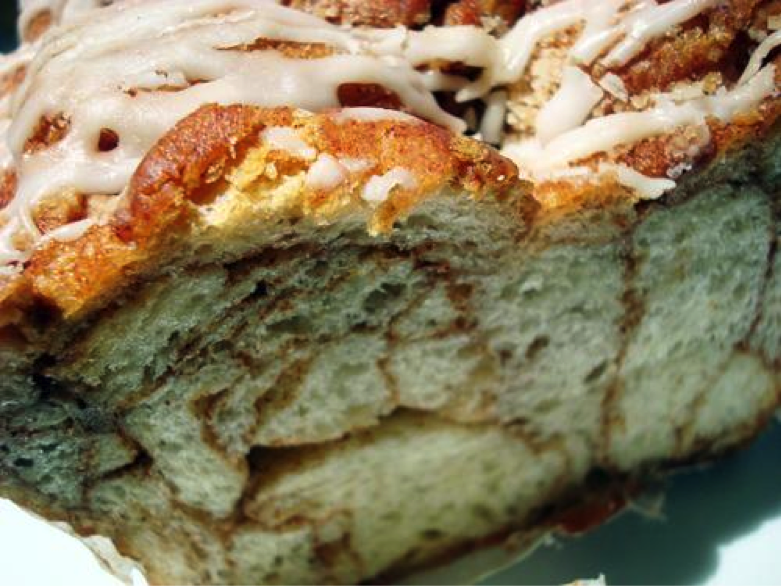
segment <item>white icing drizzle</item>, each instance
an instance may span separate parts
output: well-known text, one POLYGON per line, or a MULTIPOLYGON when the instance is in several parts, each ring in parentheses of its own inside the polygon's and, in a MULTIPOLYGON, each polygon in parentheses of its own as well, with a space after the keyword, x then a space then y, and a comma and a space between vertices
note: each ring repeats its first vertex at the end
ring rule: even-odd
POLYGON ((496 91, 489 95, 486 101, 486 109, 483 116, 479 132, 482 140, 496 145, 501 143, 504 135, 504 127, 507 108, 507 92, 503 91, 496 91))
POLYGON ((426 87, 429 91, 457 91, 466 86, 470 82, 466 78, 455 75, 444 74, 439 69, 423 72, 423 80, 426 87))
MULTIPOLYGON (((404 29, 406 37, 401 56, 414 65, 426 64, 441 60, 445 54, 449 61, 462 63, 470 66, 481 67, 491 67, 498 49, 498 42, 496 38, 488 34, 484 29, 472 26, 435 27, 430 26, 419 32, 404 29)), ((388 33, 373 30, 372 36, 378 35, 383 36, 388 33)))
POLYGON ((356 158, 344 157, 339 159, 338 159, 340 164, 346 168, 351 173, 359 173, 371 168, 374 164, 370 159, 356 158))
POLYGON ((24 38, 24 33, 34 17, 44 11, 49 11, 53 24, 58 24, 70 22, 78 15, 85 12, 111 4, 113 0, 20 0, 20 14, 18 23, 18 27, 20 38, 24 38))
MULTIPOLYGON (((648 97, 657 105, 665 104, 671 102, 679 103, 701 98, 708 94, 705 80, 701 80, 693 83, 687 82, 676 84, 666 92, 655 92, 648 97)), ((632 104, 633 98, 630 99, 632 104)))
POLYGON ((693 162, 686 160, 678 163, 666 170, 666 175, 671 179, 677 179, 686 172, 693 168, 693 162))
POLYGON ((664 193, 676 187, 676 183, 670 179, 656 178, 648 177, 628 166, 619 164, 602 163, 598 168, 598 172, 602 174, 605 173, 613 174, 619 184, 630 189, 643 199, 655 199, 659 197, 664 193))
POLYGON ((338 159, 327 153, 321 153, 313 165, 311 165, 305 177, 305 185, 308 189, 327 191, 335 188, 347 180, 351 174, 360 173, 372 167, 374 162, 366 159, 344 157, 338 159))
POLYGON ((92 226, 96 224, 95 220, 89 218, 61 226, 47 233, 43 238, 43 240, 54 240, 62 242, 72 241, 79 238, 92 226))
POLYGON ((715 6, 719 0, 674 0, 662 5, 653 4, 634 12, 625 17, 619 26, 625 37, 608 54, 601 62, 605 65, 611 67, 625 64, 639 53, 649 41, 664 34, 674 27, 696 16, 705 10, 715 6))
MULTIPOLYGON (((534 180, 584 174, 569 167, 573 161, 684 126, 704 127, 707 115, 729 122, 738 112, 749 110, 774 91, 773 67, 760 68, 769 51, 780 42, 778 31, 759 43, 737 87, 706 97, 698 88, 655 96, 656 106, 646 111, 615 114, 585 122, 604 93, 577 65, 600 61, 609 67, 625 64, 655 38, 717 4, 720 0, 672 0, 660 5, 657 0, 560 0, 526 15, 500 40, 477 27, 429 27, 421 31, 340 27, 268 0, 128 0, 110 8, 88 12, 105 0, 22 0, 21 28, 42 8, 48 8, 60 26, 49 31, 41 42, 15 57, 28 65, 28 75, 11 99, 0 101, 0 133, 7 136, 0 147, 0 169, 13 165, 20 181, 16 196, 0 214, 0 265, 25 261, 41 235, 31 217, 40 200, 60 193, 115 194, 122 192, 141 158, 155 142, 179 120, 205 103, 292 106, 313 112, 339 107, 338 88, 345 83, 377 84, 397 94, 406 111, 461 132, 467 125, 440 109, 431 92, 456 90, 458 101, 486 96, 487 107, 479 128, 484 140, 501 143, 507 94, 492 88, 521 79, 540 40, 577 25, 582 31, 570 51, 559 91, 539 112, 536 139, 505 147, 505 152, 522 165, 522 172, 534 180), (232 51, 259 39, 326 44, 336 52, 317 59, 291 59, 274 50, 232 51), (63 114, 69 123, 68 132, 60 142, 29 155, 23 152, 25 143, 42 118, 63 114), (441 62, 459 62, 484 69, 476 82, 437 70, 441 62), (106 153, 97 148, 101 130, 110 129, 120 138, 117 147, 106 153)), ((290 128, 268 128, 260 136, 268 145, 314 161, 305 180, 311 188, 327 189, 372 166, 372 161, 333 158, 316 152, 290 128)), ((385 200, 393 188, 413 189, 416 177, 397 167, 368 181, 361 197, 374 204, 385 200)), ((670 180, 646 178, 626 167, 604 164, 599 172, 613 173, 619 182, 652 198, 670 187, 670 180)), ((352 108, 330 114, 337 123, 387 120, 416 121, 409 113, 373 108, 352 108)), ((608 73, 598 85, 621 100, 628 100, 627 91, 618 76, 608 73)), ((9 70, 13 61, 0 60, 0 72, 9 70)), ((79 231, 63 229, 65 237, 79 231)))
MULTIPOLYGON (((12 167, 14 163, 14 157, 7 140, 8 130, 11 126, 11 100, 13 96, 13 91, 0 98, 0 173, 4 172, 12 167)), ((35 54, 35 51, 32 45, 23 45, 20 49, 7 55, 0 55, 0 78, 11 75, 20 67, 27 67, 35 54)), ((2 265, 2 260, 0 260, 0 265, 2 265)))
MULTIPOLYGON (((0 98, 0 175, 14 166, 14 158, 7 140, 7 134, 11 124, 11 101, 14 91, 10 91, 0 98)), ((21 67, 26 67, 32 59, 35 53, 35 46, 27 44, 12 53, 5 55, 0 55, 0 78, 12 75, 21 67)), ((0 258, 0 267, 2 264, 2 258, 0 258)))
POLYGON ((622 79, 614 73, 608 72, 598 81, 598 84, 606 91, 614 97, 625 103, 629 98, 629 94, 622 79))
POLYGON ((5 138, 8 128, 11 122, 10 119, 4 118, 6 119, 0 118, 0 173, 11 168, 13 165, 13 156, 7 145, 5 138))
MULTIPOLYGON (((37 45, 25 44, 12 53, 4 55, 0 55, 0 77, 12 75, 19 67, 27 67, 35 55, 37 49, 37 45)), ((14 92, 10 92, 0 98, 0 118, 11 117, 11 100, 14 92)))
MULTIPOLYGON (((723 89, 712 96, 704 96, 675 103, 659 98, 658 106, 647 111, 619 113, 591 120, 579 127, 558 136, 545 145, 536 139, 506 146, 502 152, 520 165, 523 174, 533 181, 541 181, 561 176, 562 172, 573 171, 569 167, 570 163, 587 158, 598 153, 609 153, 618 146, 632 143, 661 134, 670 133, 681 127, 694 126, 707 131, 706 118, 711 116, 728 123, 738 114, 752 109, 774 91, 774 65, 767 65, 745 83, 728 91, 723 89)), ((618 180, 629 187, 640 186, 639 178, 621 170, 617 175, 618 180)), ((657 183, 658 187, 667 184, 657 183)))
POLYGON ((749 111, 758 106, 765 97, 772 95, 775 91, 775 67, 770 63, 744 83, 729 91, 721 87, 714 96, 702 98, 702 103, 706 112, 718 118, 724 122, 731 122, 739 113, 749 111))
POLYGON ((672 0, 659 6, 655 0, 563 0, 541 8, 519 20, 509 32, 499 42, 498 48, 480 79, 459 91, 456 100, 465 101, 482 97, 495 85, 514 82, 522 76, 537 45, 543 38, 576 25, 584 24, 583 32, 569 53, 569 58, 576 63, 589 64, 612 45, 615 45, 601 62, 608 67, 622 65, 640 52, 649 41, 664 34, 674 27, 696 16, 705 10, 716 5, 719 0, 672 0), (622 13, 620 9, 629 4, 630 8, 622 13))
POLYGON ((313 165, 309 168, 305 178, 305 184, 307 188, 314 190, 320 190, 327 191, 336 187, 348 178, 349 172, 343 164, 330 154, 326 153, 321 153, 313 165))
POLYGON ((725 122, 730 122, 738 112, 747 110, 755 106, 774 90, 773 66, 767 66, 747 83, 730 91, 719 92, 714 96, 687 101, 681 104, 668 103, 646 111, 614 114, 586 122, 583 126, 559 136, 546 145, 544 156, 550 164, 556 165, 587 157, 598 152, 608 152, 618 145, 631 143, 657 135, 670 132, 681 126, 704 124, 706 116, 714 116, 725 122))
POLYGON ((365 107, 358 107, 356 108, 348 108, 337 111, 330 115, 333 120, 338 123, 344 123, 350 121, 366 122, 387 121, 420 122, 420 119, 401 111, 377 108, 365 107))
MULTIPOLYGON (((578 184, 588 184, 605 175, 609 175, 620 185, 629 189, 641 199, 655 199, 676 186, 675 182, 670 179, 648 177, 626 165, 613 163, 601 163, 596 170, 583 166, 569 167, 540 171, 533 177, 536 182, 555 181, 565 181, 578 184)), ((539 150, 535 145, 525 144, 527 145, 514 145, 505 149, 504 153, 513 158, 526 158, 539 150)))
POLYGON ((493 53, 491 64, 478 81, 461 90, 457 95, 457 101, 467 101, 483 96, 495 85, 513 82, 522 76, 537 44, 544 37, 579 23, 583 19, 585 8, 591 0, 566 0, 540 9, 519 20, 516 24, 499 42, 499 50, 493 53))
POLYGON ((620 36, 621 32, 620 28, 612 25, 620 8, 626 4, 625 0, 607 0, 600 2, 594 2, 586 8, 585 20, 586 22, 581 34, 570 51, 570 56, 573 61, 583 64, 588 64, 595 60, 606 47, 620 36))
MULTIPOLYGON (((7 133, 20 181, 15 199, 0 214, 0 263, 25 261, 31 250, 17 250, 13 235, 24 231, 34 242, 41 238, 30 216, 40 200, 66 190, 90 194, 115 194, 122 191, 142 157, 155 142, 179 120, 205 103, 293 106, 314 111, 340 106, 336 91, 344 83, 376 83, 395 93, 410 112, 461 132, 465 123, 440 109, 415 66, 429 59, 451 61, 492 52, 484 49, 497 42, 486 33, 472 27, 458 27, 449 35, 435 29, 422 31, 349 29, 332 25, 319 18, 263 0, 132 0, 81 15, 75 12, 70 21, 49 31, 10 107, 14 119, 7 133), (225 49, 250 44, 260 38, 330 45, 338 53, 318 59, 290 59, 275 51, 242 51, 225 49), (29 156, 23 153, 25 142, 43 117, 61 113, 69 120, 68 134, 58 143, 29 156), (107 153, 97 149, 101 129, 109 129, 119 136, 118 147, 107 153)), ((336 115, 336 120, 416 120, 406 113, 362 108, 336 115)), ((279 134, 274 139, 281 147, 305 152, 279 134)))
POLYGON ((743 84, 759 71, 763 61, 773 48, 780 45, 782 31, 777 30, 764 39, 753 52, 747 65, 741 77, 738 82, 739 85, 743 84))
POLYGON ((546 144, 559 135, 582 125, 594 107, 603 98, 603 91, 592 81, 591 77, 578 68, 571 66, 566 66, 563 71, 561 84, 559 89, 540 111, 536 121, 536 134, 541 143, 546 144))
POLYGON ((386 200, 393 189, 398 186, 410 190, 417 188, 417 178, 409 171, 400 167, 395 167, 383 175, 371 177, 364 187, 362 193, 362 199, 373 204, 377 204, 386 200))
POLYGON ((261 132, 260 137, 270 148, 283 151, 306 160, 311 160, 315 159, 317 155, 317 151, 303 140, 294 129, 287 127, 267 127, 261 132))

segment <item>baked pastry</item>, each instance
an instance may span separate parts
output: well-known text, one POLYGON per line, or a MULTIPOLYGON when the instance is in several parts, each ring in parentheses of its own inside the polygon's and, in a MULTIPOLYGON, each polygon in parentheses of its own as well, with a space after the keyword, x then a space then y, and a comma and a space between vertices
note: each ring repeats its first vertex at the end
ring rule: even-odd
MULTIPOLYGON (((614 509, 623 490, 673 466, 707 460, 752 439, 779 405, 779 8, 776 2, 565 0, 499 19, 483 13, 480 25, 404 28, 349 26, 350 10, 336 13, 338 24, 263 0, 144 0, 119 3, 50 22, 5 67, 7 145, 0 196, 0 493, 85 537, 105 535, 155 583, 313 583, 382 580, 446 559, 469 546, 515 532, 529 539, 561 526, 579 531, 614 509)), ((296 8, 322 10, 324 2, 301 2, 296 8)), ((425 22, 439 22, 424 2, 425 22)), ((405 4, 378 0, 377 9, 405 4)))

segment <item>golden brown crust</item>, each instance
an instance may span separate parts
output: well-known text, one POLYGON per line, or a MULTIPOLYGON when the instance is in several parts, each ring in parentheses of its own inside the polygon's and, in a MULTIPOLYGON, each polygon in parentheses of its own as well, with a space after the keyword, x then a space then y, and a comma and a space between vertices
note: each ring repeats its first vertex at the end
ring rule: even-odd
MULTIPOLYGON (((736 80, 741 73, 747 53, 748 40, 745 33, 755 19, 761 19, 777 4, 776 0, 732 0, 729 5, 720 5, 698 17, 689 21, 673 34, 651 41, 641 54, 626 65, 612 69, 622 80, 629 93, 634 96, 650 89, 665 90, 675 82, 696 80, 713 71, 721 72, 725 80, 736 80)), ((598 78, 604 71, 595 71, 598 78)), ((764 22, 762 30, 767 29, 764 22)))
POLYGON ((450 25, 472 25, 481 26, 481 17, 499 17, 508 25, 513 24, 524 12, 526 0, 453 0, 444 2, 428 0, 287 0, 282 3, 293 8, 314 14, 332 22, 355 25, 388 28, 400 25, 408 27, 420 27, 430 23, 450 25))
POLYGON ((17 177, 15 171, 11 170, 5 170, 0 173, 0 210, 6 207, 14 197, 17 185, 17 177))
MULTIPOLYGON (((766 101, 757 110, 737 117, 729 125, 711 117, 707 122, 711 139, 693 163, 706 164, 716 156, 753 141, 762 139, 771 129, 779 119, 780 100, 777 98, 766 101)), ((653 177, 667 177, 669 170, 679 163, 687 160, 679 143, 681 139, 687 139, 687 134, 693 129, 683 129, 681 133, 673 135, 666 135, 644 140, 627 148, 616 157, 617 161, 631 167, 645 175, 653 177)))
POLYGON ((26 74, 27 66, 23 64, 20 64, 4 74, 0 78, 0 99, 8 95, 20 86, 26 74))
POLYGON ((53 116, 44 116, 38 123, 32 134, 25 143, 24 148, 25 154, 32 154, 36 152, 47 148, 62 140, 67 135, 70 125, 69 121, 63 114, 58 114, 53 116))
POLYGON ((287 0, 282 3, 293 8, 314 14, 332 22, 377 27, 392 27, 401 25, 409 27, 426 24, 430 18, 431 0, 287 0))
MULTIPOLYGON (((167 242, 186 233, 195 218, 204 189, 225 172, 265 126, 296 126, 308 129, 307 137, 318 150, 338 157, 371 159, 375 164, 361 177, 362 181, 400 166, 409 170, 419 179, 419 190, 400 193, 377 207, 372 223, 378 231, 390 230, 394 222, 412 209, 427 194, 452 183, 476 194, 486 191, 503 192, 516 178, 515 166, 484 145, 422 122, 336 120, 329 113, 301 118, 290 108, 267 110, 243 106, 221 107, 208 105, 179 123, 149 151, 131 180, 127 207, 117 212, 110 224, 93 227, 73 243, 52 241, 36 251, 22 275, 0 284, 0 312, 42 301, 69 316, 101 304, 146 267, 165 248, 167 242)), ((620 188, 609 176, 600 182, 575 185, 565 182, 547 182, 535 186, 535 197, 547 210, 570 210, 610 206, 632 200, 632 194, 620 188)), ((766 101, 755 113, 741 117, 728 126, 711 120, 712 145, 701 163, 767 135, 779 118, 779 99, 766 101)), ((617 159, 651 176, 663 176, 674 162, 666 145, 675 137, 667 136, 636 144, 617 159)), ((310 217, 329 217, 344 200, 339 191, 307 193, 303 210, 310 217)), ((44 230, 81 217, 84 205, 69 205, 44 213, 37 221, 44 230)), ((0 201, 6 201, 15 181, 12 173, 6 174, 0 187, 0 201)))
MULTIPOLYGON (((429 193, 449 184, 459 184, 475 195, 483 191, 502 191, 517 174, 514 167, 491 150, 429 124, 389 120, 335 122, 329 114, 304 117, 287 108, 267 110, 243 106, 222 107, 206 106, 177 125, 150 150, 130 182, 126 205, 106 224, 93 227, 75 242, 48 242, 33 255, 21 277, 0 277, 0 299, 14 297, 19 304, 21 295, 9 291, 25 291, 70 315, 81 312, 109 296, 168 248, 166 243, 186 233, 194 222, 205 194, 243 154, 244 148, 257 142, 258 132, 265 126, 295 126, 304 130, 315 149, 339 157, 372 159, 374 165, 360 177, 363 182, 399 166, 412 172, 419 180, 418 190, 401 190, 374 211, 370 225, 375 232, 386 231, 429 193)), ((700 30, 696 38, 683 34, 673 42, 666 38, 652 44, 645 54, 620 73, 632 87, 667 83, 698 74, 703 46, 711 47, 709 55, 720 53, 725 34, 733 40, 739 30, 768 12, 771 2, 737 0, 734 11, 714 10, 684 31, 700 30), (650 66, 666 56, 673 46, 680 54, 676 65, 652 67, 658 77, 653 80, 639 69, 642 63, 650 66)), ((779 98, 769 98, 756 110, 727 125, 710 119, 711 140, 695 162, 681 160, 682 149, 675 147, 680 135, 667 135, 649 139, 576 164, 595 165, 604 160, 621 163, 651 177, 666 177, 677 164, 703 163, 732 149, 765 136, 779 118, 779 98)), ((599 183, 576 185, 564 182, 549 182, 536 185, 535 196, 545 208, 562 210, 606 206, 633 199, 632 195, 609 178, 599 183)), ((399 109, 399 97, 376 84, 348 84, 340 88, 340 101, 346 106, 375 106, 399 109)), ((306 193, 303 215, 326 220, 345 209, 345 194, 338 191, 306 193)), ((37 225, 45 232, 85 216, 84 201, 35 210, 37 225)), ((57 116, 43 120, 25 146, 28 153, 61 140, 68 130, 68 120, 57 116)), ((422 4, 382 1, 363 4, 361 9, 402 20, 423 11, 422 4)), ((450 5, 465 10, 522 12, 521 2, 466 2, 450 5)), ((272 47, 295 56, 315 58, 325 55, 322 47, 289 44, 272 47)), ((16 181, 13 172, 5 172, 0 183, 0 209, 8 203, 16 181)), ((256 44, 233 49, 246 50, 273 48, 262 38, 256 44)), ((292 2, 295 7, 317 12, 315 2, 292 2)), ((777 89, 779 84, 779 60, 777 56, 777 89)))
MULTIPOLYGON (((419 186, 414 190, 400 191, 373 211, 372 224, 378 230, 390 230, 395 220, 420 203, 427 194, 451 184, 477 195, 493 191, 502 193, 516 175, 512 165, 481 144, 452 135, 439 128, 417 122, 337 120, 331 113, 310 117, 289 109, 264 110, 243 106, 225 107, 207 106, 178 124, 149 152, 131 181, 126 204, 110 223, 92 228, 85 236, 69 243, 50 242, 34 255, 26 271, 4 290, 0 281, 0 322, 20 305, 34 303, 70 317, 77 316, 110 299, 145 271, 155 270, 200 221, 200 206, 211 201, 216 188, 222 188, 223 177, 258 145, 258 132, 269 126, 294 127, 315 150, 337 157, 368 159, 372 165, 358 178, 362 182, 401 166, 415 175, 419 186)), ((745 117, 728 127, 712 126, 715 153, 762 135, 778 115, 779 105, 776 101, 767 112, 745 117)), ((550 185, 551 199, 563 198, 576 207, 593 206, 607 208, 630 198, 609 181, 568 195, 572 185, 550 185)), ((303 218, 338 218, 343 209, 357 207, 341 188, 306 192, 301 208, 303 218)), ((668 157, 667 141, 641 143, 625 154, 627 163, 663 175, 676 160, 668 157)), ((612 512, 620 502, 591 502, 586 508, 566 510, 552 520, 569 530, 580 530, 612 512)), ((76 193, 69 203, 39 210, 38 225, 45 232, 85 214, 85 197, 76 193)), ((264 159, 281 167, 306 168, 307 163, 275 150, 264 159)), ((118 536, 118 548, 134 554, 134 542, 118 536)), ((81 531, 100 531, 102 520, 94 527, 81 524, 81 531)), ((102 531, 115 533, 123 530, 107 526, 102 531)), ((154 527, 157 532, 165 535, 166 527, 154 527)), ((327 557, 328 550, 315 552, 327 557)), ((226 522, 219 529, 228 531, 226 522)))
POLYGON ((556 214, 551 217, 552 221, 562 213, 567 213, 586 208, 606 208, 632 200, 632 194, 628 189, 621 186, 609 175, 601 175, 598 180, 581 183, 577 183, 566 180, 549 180, 536 184, 534 190, 534 197, 546 209, 551 211, 556 210, 556 214))
POLYGON ((509 25, 514 23, 524 12, 526 0, 459 0, 447 6, 443 20, 445 26, 464 25, 470 25, 481 26, 483 17, 498 17, 509 25))
MULTIPOLYGON (((680 128, 676 133, 660 135, 621 147, 612 153, 600 153, 574 163, 578 166, 593 169, 598 179, 589 181, 549 180, 536 183, 533 190, 533 196, 549 214, 552 220, 564 213, 572 213, 580 210, 602 208, 636 202, 637 196, 631 190, 623 186, 610 174, 597 174, 600 163, 620 163, 648 177, 667 178, 679 175, 671 172, 679 165, 685 165, 684 170, 701 169, 718 159, 749 145, 761 143, 779 131, 780 111, 780 97, 769 97, 754 110, 738 116, 729 124, 714 118, 707 119, 708 134, 704 143, 702 130, 695 127, 680 128), (697 145, 698 154, 693 157, 687 150, 687 145, 697 145)), ((777 73, 777 89, 779 87, 779 73, 777 73)), ((777 72, 780 66, 777 59, 777 72)))
POLYGON ((324 43, 310 43, 276 39, 258 38, 253 42, 227 48, 224 50, 245 51, 257 51, 272 50, 277 51, 289 58, 296 59, 315 59, 327 57, 332 55, 336 52, 335 48, 324 43))
POLYGON ((261 110, 243 106, 220 107, 207 105, 181 121, 152 147, 142 161, 131 179, 128 190, 129 209, 116 225, 118 235, 126 242, 134 242, 142 248, 146 247, 166 229, 175 228, 177 224, 188 220, 193 211, 187 204, 189 198, 201 185, 206 174, 213 175, 237 156, 237 146, 245 140, 253 140, 264 126, 289 126, 294 115, 290 109, 261 110))
POLYGON ((479 26, 481 17, 481 8, 478 0, 461 0, 447 7, 443 20, 445 25, 451 26, 458 25, 470 25, 479 26))
POLYGON ((338 100, 342 107, 368 107, 383 108, 397 110, 405 110, 404 105, 397 94, 385 88, 381 85, 372 83, 347 83, 340 85, 337 91, 338 100))
POLYGON ((54 22, 54 18, 50 9, 43 9, 37 13, 29 20, 25 29, 22 35, 24 41, 33 42, 39 38, 51 27, 54 22))
MULTIPOLYGON (((21 275, 0 284, 0 312, 8 313, 9 307, 43 303, 69 317, 89 310, 110 297, 140 273, 148 271, 176 248, 175 240, 186 236, 195 223, 205 187, 219 180, 251 146, 258 144, 258 134, 266 126, 293 126, 302 132, 317 150, 338 157, 363 158, 373 163, 362 178, 362 182, 400 166, 417 177, 417 189, 401 191, 377 207, 371 222, 376 231, 389 231, 395 221, 428 196, 451 184, 477 196, 483 193, 502 193, 514 185, 517 174, 515 166, 490 148, 427 123, 389 119, 373 121, 337 120, 335 114, 305 115, 288 108, 264 109, 247 106, 209 106, 204 106, 180 122, 149 151, 130 181, 126 204, 108 224, 92 226, 82 237, 70 242, 49 241, 34 253, 21 275)), ((304 193, 303 217, 326 217, 358 208, 359 203, 344 200, 337 191, 304 193)), ((54 217, 73 215, 72 205, 49 216, 54 217)))
POLYGON ((754 111, 738 116, 730 124, 722 123, 714 119, 708 122, 715 153, 724 153, 762 139, 774 131, 779 134, 778 128, 780 117, 779 76, 780 65, 778 56, 776 63, 776 84, 775 97, 765 101, 754 111))
POLYGON ((66 196, 49 200, 45 200, 37 207, 35 215, 35 224, 42 233, 47 233, 64 225, 82 220, 88 217, 87 199, 83 194, 71 193, 66 196))

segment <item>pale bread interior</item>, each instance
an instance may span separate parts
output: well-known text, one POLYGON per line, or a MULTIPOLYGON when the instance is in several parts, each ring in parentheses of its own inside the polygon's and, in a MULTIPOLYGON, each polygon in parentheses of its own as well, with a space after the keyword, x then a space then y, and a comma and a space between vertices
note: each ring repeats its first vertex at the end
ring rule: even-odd
POLYGON ((596 489, 593 479, 634 477, 669 463, 717 453, 750 437, 778 403, 779 325, 779 143, 722 160, 660 203, 583 211, 558 218, 524 217, 513 198, 474 200, 448 190, 428 200, 387 236, 369 237, 359 216, 320 226, 280 214, 277 223, 248 223, 241 192, 209 209, 178 264, 139 285, 68 338, 62 354, 39 372, 34 392, 24 375, 7 378, 0 387, 15 416, 0 423, 20 500, 73 524, 78 531, 111 536, 122 554, 139 560, 154 582, 259 583, 357 582, 432 562, 469 543, 513 529, 534 534, 551 509, 596 489))

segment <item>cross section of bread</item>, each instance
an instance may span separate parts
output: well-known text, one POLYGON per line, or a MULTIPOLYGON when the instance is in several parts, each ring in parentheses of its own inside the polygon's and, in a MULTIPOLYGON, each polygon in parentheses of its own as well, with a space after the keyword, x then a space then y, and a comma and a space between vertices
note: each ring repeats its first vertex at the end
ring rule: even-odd
MULTIPOLYGON (((514 533, 526 543, 561 526, 589 525, 629 488, 680 465, 707 461, 752 439, 778 408, 780 392, 780 229, 779 60, 776 56, 776 92, 748 117, 712 127, 712 149, 662 197, 645 201, 619 182, 607 180, 576 188, 555 180, 544 184, 520 179, 518 166, 487 145, 395 111, 328 109, 316 114, 290 107, 206 104, 180 121, 149 149, 125 190, 110 203, 73 192, 35 213, 42 233, 85 218, 100 218, 75 238, 42 238, 20 269, 0 274, 0 493, 53 521, 67 522, 83 538, 110 537, 120 555, 140 565, 152 583, 352 583, 387 580, 448 559, 467 549, 514 533)), ((648 171, 669 166, 667 136, 630 146, 620 160, 648 171)), ((30 152, 56 144, 68 123, 52 117, 29 142, 30 152)), ((0 181, 0 210, 13 202, 17 176, 9 170, 0 181)))
POLYGON ((419 122, 388 121, 336 123, 327 116, 301 116, 289 111, 210 107, 181 122, 149 155, 132 182, 128 205, 115 224, 96 228, 72 243, 53 243, 37 255, 19 281, 7 286, 4 302, 1 461, 4 493, 51 518, 69 521, 80 533, 110 535, 123 554, 140 561, 154 582, 256 583, 353 582, 418 566, 492 534, 540 530, 557 509, 592 491, 595 474, 618 481, 677 463, 716 454, 751 438, 779 403, 778 143, 773 139, 725 155, 659 203, 614 205, 557 216, 543 212, 513 178, 514 168, 484 147, 419 122), (245 140, 265 125, 296 127, 305 141, 337 158, 361 154, 374 164, 345 188, 322 199, 302 186, 311 163, 245 140), (418 179, 420 192, 399 190, 369 215, 354 196, 370 178, 404 166, 418 179), (391 230, 390 221, 403 209, 407 221, 391 230))

